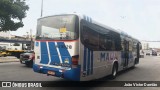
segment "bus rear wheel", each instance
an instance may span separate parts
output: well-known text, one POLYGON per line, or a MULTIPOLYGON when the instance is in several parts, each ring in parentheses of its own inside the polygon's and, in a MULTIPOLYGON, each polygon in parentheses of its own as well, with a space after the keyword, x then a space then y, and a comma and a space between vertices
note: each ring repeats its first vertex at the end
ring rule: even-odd
POLYGON ((118 70, 118 66, 115 62, 112 69, 111 79, 115 79, 117 75, 118 70))
POLYGON ((135 58, 133 66, 130 68, 133 68, 134 70, 136 63, 136 58, 135 58))

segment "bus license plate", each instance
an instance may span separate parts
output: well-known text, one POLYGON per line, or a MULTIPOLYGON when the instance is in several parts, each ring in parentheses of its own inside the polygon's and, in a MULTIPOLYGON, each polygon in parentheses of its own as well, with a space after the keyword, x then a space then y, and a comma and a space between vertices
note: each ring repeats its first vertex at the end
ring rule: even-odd
POLYGON ((55 72, 53 71, 48 71, 48 74, 51 75, 55 75, 55 72))

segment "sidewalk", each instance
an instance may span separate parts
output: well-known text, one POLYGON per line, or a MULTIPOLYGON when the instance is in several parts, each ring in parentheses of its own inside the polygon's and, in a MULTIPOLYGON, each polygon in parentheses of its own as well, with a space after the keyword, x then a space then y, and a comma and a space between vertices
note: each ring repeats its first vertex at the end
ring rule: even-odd
POLYGON ((6 56, 8 57, 0 57, 0 63, 15 62, 19 62, 19 59, 15 57, 11 56, 6 56))

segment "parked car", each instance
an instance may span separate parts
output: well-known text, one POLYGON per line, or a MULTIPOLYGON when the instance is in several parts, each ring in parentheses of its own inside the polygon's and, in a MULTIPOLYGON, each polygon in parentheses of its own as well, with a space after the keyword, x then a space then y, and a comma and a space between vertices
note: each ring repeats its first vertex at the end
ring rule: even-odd
POLYGON ((7 55, 7 53, 2 51, 0 51, 0 57, 3 57, 1 56, 6 57, 7 55))
POLYGON ((0 57, 3 57, 1 56, 5 57, 10 55, 10 53, 5 50, 0 50, 0 57))
POLYGON ((157 56, 157 52, 153 51, 155 52, 152 52, 152 56, 157 56))
POLYGON ((27 51, 27 52, 20 54, 20 62, 21 64, 25 64, 26 66, 31 67, 33 66, 33 60, 35 59, 35 55, 34 51, 27 51))
POLYGON ((146 55, 150 55, 151 54, 147 52, 146 55))

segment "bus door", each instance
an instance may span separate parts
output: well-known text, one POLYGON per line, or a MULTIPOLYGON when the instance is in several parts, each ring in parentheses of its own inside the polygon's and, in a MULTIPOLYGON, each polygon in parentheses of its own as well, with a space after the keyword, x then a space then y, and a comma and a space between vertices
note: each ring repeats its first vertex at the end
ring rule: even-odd
POLYGON ((137 50, 137 56, 135 64, 138 64, 139 63, 140 51, 139 53, 140 49, 140 45, 141 44, 137 43, 137 48, 136 46, 137 50))
POLYGON ((124 68, 128 66, 129 54, 129 41, 125 40, 124 40, 124 65, 123 66, 124 68))

